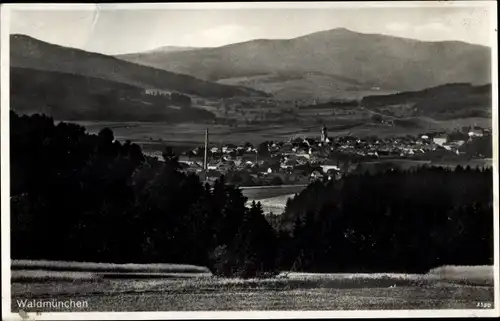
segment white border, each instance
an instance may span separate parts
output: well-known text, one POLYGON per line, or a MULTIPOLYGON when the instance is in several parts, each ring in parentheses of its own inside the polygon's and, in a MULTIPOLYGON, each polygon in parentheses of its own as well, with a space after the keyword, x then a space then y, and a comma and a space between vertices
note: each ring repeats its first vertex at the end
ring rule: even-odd
POLYGON ((494 280, 495 290, 494 309, 488 310, 397 310, 313 311, 289 311, 199 312, 129 312, 47 313, 39 314, 29 313, 30 319, 45 320, 83 320, 174 319, 226 319, 311 318, 379 318, 406 317, 410 318, 429 317, 493 317, 499 315, 500 296, 499 287, 499 210, 498 117, 498 67, 497 20, 497 1, 482 1, 388 2, 278 2, 232 3, 180 3, 106 4, 3 4, 1 8, 0 28, 1 52, 1 96, 1 183, 2 267, 2 320, 23 320, 19 314, 11 313, 10 280, 10 263, 10 214, 9 119, 9 19, 11 10, 95 10, 97 5, 98 10, 177 9, 323 9, 331 8, 344 9, 366 8, 423 7, 490 7, 492 50, 493 126, 493 156, 494 190, 494 280))
POLYGON ((431 7, 435 8, 444 7, 485 7, 492 6, 493 1, 474 0, 470 1, 355 1, 333 2, 310 2, 306 1, 286 2, 201 2, 167 3, 90 3, 80 4, 74 3, 52 4, 38 4, 34 3, 26 4, 6 4, 3 6, 13 7, 17 10, 92 10, 97 7, 101 10, 136 10, 140 9, 149 10, 163 9, 164 10, 185 9, 189 10, 196 9, 214 9, 218 10, 231 9, 333 9, 331 8, 342 9, 373 8, 400 8, 404 7, 413 8, 431 7))
POLYGON ((9 31, 10 15, 3 5, 0 8, 0 81, 0 98, 1 102, 0 107, 1 116, 0 120, 1 140, 1 165, 0 169, 1 179, 1 227, 2 231, 1 235, 2 271, 2 319, 7 319, 5 314, 8 310, 10 318, 11 297, 10 278, 10 268, 8 262, 10 262, 10 146, 9 97, 10 80, 9 75, 9 51, 10 53, 9 31))
POLYGON ((491 28, 490 35, 492 46, 491 56, 492 60, 492 101, 493 143, 493 167, 494 219, 494 287, 495 291, 494 304, 496 312, 496 316, 500 316, 500 274, 499 249, 500 245, 499 234, 499 227, 500 223, 499 214, 499 204, 500 200, 499 193, 499 128, 498 81, 498 20, 498 10, 497 3, 495 0, 494 3, 490 4, 491 8, 490 17, 490 24, 491 28))

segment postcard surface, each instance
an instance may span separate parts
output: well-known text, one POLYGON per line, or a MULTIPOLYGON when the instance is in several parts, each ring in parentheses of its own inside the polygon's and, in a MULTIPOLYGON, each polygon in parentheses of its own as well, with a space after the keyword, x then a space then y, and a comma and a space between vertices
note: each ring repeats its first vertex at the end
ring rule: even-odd
POLYGON ((4 320, 83 319, 152 319, 394 317, 489 317, 499 315, 498 234, 498 70, 496 1, 421 2, 386 2, 176 3, 136 4, 10 4, 1 6, 1 103, 2 311, 4 320))

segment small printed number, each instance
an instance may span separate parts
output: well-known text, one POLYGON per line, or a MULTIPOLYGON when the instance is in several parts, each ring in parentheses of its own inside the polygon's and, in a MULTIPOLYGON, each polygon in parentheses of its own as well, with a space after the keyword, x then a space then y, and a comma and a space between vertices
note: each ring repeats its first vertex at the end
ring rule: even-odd
POLYGON ((478 302, 477 305, 477 307, 482 308, 491 308, 492 306, 493 305, 489 302, 478 302))

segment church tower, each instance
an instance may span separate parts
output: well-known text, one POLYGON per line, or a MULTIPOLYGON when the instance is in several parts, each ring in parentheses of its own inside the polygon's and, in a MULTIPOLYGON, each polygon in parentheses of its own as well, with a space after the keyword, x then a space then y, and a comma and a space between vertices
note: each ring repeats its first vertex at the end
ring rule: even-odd
POLYGON ((323 125, 321 132, 321 142, 323 142, 323 143, 327 141, 328 137, 327 129, 325 125, 323 125))

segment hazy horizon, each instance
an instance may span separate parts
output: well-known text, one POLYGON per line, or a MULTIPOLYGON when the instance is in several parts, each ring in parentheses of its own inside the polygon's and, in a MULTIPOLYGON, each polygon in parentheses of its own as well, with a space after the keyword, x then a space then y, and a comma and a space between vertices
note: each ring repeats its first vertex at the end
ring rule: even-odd
POLYGON ((217 10, 213 9, 111 10, 102 9, 88 10, 11 10, 10 34, 24 34, 40 40, 59 45, 111 55, 148 51, 163 47, 216 47, 259 39, 290 39, 317 32, 340 28, 367 34, 378 34, 424 41, 459 41, 486 46, 491 46, 489 9, 485 7, 444 7, 383 8, 277 9, 233 9, 217 10))

